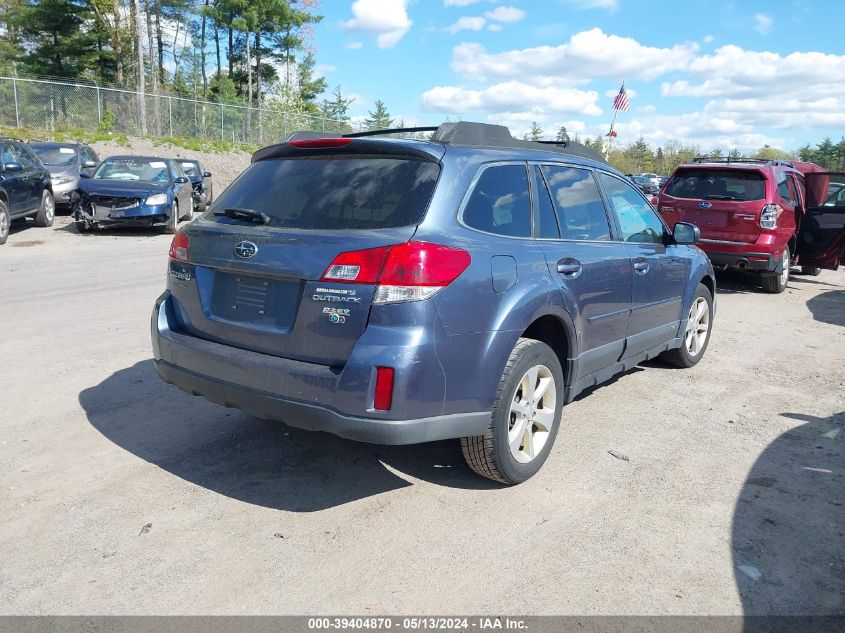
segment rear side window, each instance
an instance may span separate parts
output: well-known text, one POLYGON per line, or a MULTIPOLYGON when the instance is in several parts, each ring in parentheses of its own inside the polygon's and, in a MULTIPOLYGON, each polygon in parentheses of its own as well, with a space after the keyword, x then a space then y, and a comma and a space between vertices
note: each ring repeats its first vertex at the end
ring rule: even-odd
POLYGON ((563 239, 605 241, 610 240, 609 225, 604 205, 596 183, 590 171, 576 168, 545 165, 542 170, 551 192, 553 201, 560 221, 563 239))
POLYGON ((798 203, 797 193, 792 179, 785 174, 780 175, 782 179, 778 185, 778 195, 781 201, 792 207, 796 206, 798 203))
POLYGON ((735 169, 678 169, 665 190, 665 194, 675 197, 693 199, 713 199, 735 201, 749 201, 760 200, 765 197, 765 179, 761 173, 754 171, 743 171, 735 169))
POLYGON ((230 208, 250 209, 266 214, 270 219, 269 225, 296 229, 361 230, 402 227, 418 224, 423 218, 440 172, 439 165, 414 159, 329 155, 290 159, 268 159, 253 164, 227 189, 219 196, 205 217, 224 223, 231 221, 224 217, 214 218, 213 213, 230 208))
POLYGON ((479 178, 463 212, 463 221, 467 226, 490 233, 513 237, 531 237, 531 211, 528 179, 525 165, 521 164, 494 165, 484 170, 479 178))

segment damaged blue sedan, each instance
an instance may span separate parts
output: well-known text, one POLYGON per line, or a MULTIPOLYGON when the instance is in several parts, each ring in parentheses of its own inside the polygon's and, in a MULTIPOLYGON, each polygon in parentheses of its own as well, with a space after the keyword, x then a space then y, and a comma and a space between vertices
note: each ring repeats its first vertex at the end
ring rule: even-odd
POLYGON ((192 185, 178 161, 166 158, 131 156, 113 156, 103 161, 92 175, 80 182, 80 197, 74 215, 79 232, 87 232, 99 227, 114 226, 162 227, 165 233, 175 233, 180 220, 190 220, 193 214, 192 185))

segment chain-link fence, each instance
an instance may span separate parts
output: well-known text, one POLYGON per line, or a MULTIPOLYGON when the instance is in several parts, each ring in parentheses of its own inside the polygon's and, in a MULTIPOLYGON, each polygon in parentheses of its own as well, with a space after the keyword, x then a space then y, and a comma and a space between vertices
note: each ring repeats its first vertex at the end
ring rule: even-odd
POLYGON ((0 76, 0 125, 12 127, 45 129, 51 131, 66 128, 98 129, 126 135, 145 135, 179 137, 194 137, 260 145, 277 142, 286 138, 291 131, 312 130, 338 133, 355 131, 350 124, 332 119, 282 111, 271 107, 258 108, 201 101, 165 95, 150 95, 116 88, 57 81, 17 78, 0 76))

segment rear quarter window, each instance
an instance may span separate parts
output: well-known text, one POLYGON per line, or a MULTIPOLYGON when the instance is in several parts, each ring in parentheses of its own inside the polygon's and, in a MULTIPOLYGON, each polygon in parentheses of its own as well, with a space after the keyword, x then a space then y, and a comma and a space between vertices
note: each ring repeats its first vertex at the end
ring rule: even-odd
POLYGON ((211 206, 205 217, 221 223, 232 222, 227 218, 213 215, 228 208, 241 208, 265 213, 270 219, 269 226, 318 230, 363 230, 409 226, 417 224, 423 219, 440 172, 439 164, 407 158, 324 155, 299 158, 269 159, 252 164, 211 206))
POLYGON ((754 171, 707 169, 679 169, 667 185, 664 194, 675 197, 693 199, 717 199, 733 201, 747 201, 760 200, 765 197, 765 178, 761 173, 754 171))

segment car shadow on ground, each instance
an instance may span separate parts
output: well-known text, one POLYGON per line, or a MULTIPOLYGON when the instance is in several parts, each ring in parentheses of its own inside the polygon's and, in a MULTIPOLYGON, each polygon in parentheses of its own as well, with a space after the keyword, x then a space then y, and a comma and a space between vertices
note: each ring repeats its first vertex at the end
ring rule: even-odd
POLYGON ((163 235, 163 230, 159 227, 111 227, 97 228, 93 230, 84 232, 78 229, 75 222, 70 222, 57 229, 82 238, 88 238, 100 236, 116 236, 139 237, 153 237, 163 235))
POLYGON ((845 613, 845 473, 842 468, 845 449, 845 411, 826 418, 784 412, 784 417, 808 422, 783 434, 770 444, 756 461, 745 482, 734 511, 732 533, 732 550, 735 576, 745 615, 832 615, 845 613))
POLYGON ((449 487, 482 490, 502 487, 475 474, 465 465, 457 440, 409 446, 381 446, 348 441, 329 434, 301 431, 278 422, 259 420, 234 409, 226 409, 187 394, 157 378, 151 359, 114 373, 99 384, 80 392, 79 400, 91 424, 108 439, 129 452, 181 478, 228 497, 262 506, 296 512, 318 511, 414 484, 414 478, 449 487))
POLYGON ((833 290, 815 296, 807 301, 807 306, 816 321, 834 325, 845 326, 845 290, 833 290))

